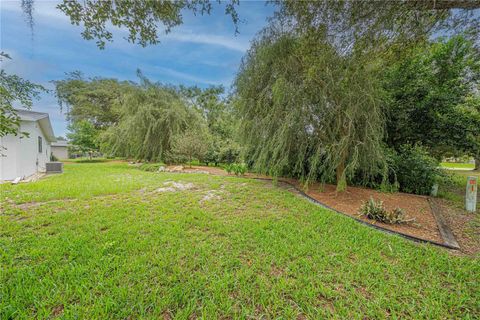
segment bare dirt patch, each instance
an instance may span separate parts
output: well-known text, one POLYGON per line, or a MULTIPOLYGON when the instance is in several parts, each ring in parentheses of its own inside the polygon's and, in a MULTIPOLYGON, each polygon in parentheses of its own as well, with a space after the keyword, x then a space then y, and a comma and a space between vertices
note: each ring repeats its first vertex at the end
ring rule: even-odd
POLYGON ((54 307, 52 311, 52 316, 54 317, 58 317, 62 315, 64 310, 64 306, 63 305, 59 305, 55 307, 54 307))
POLYGON ((166 187, 162 187, 155 190, 155 192, 172 192, 190 190, 195 188, 195 185, 192 183, 186 183, 170 181, 168 181, 162 184, 166 187))
POLYGON ((224 192, 223 190, 208 190, 204 195, 200 201, 200 203, 202 203, 214 200, 221 200, 223 199, 222 196, 224 192))

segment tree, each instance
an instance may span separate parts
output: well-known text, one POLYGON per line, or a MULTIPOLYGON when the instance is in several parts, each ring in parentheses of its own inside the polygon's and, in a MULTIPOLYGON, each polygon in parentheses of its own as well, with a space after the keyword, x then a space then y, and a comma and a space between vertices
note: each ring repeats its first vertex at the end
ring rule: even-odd
POLYGON ((89 153, 91 158, 91 153, 98 150, 98 130, 89 122, 85 120, 82 120, 71 123, 68 127, 69 132, 67 136, 74 148, 78 150, 83 153, 89 153))
POLYGON ((303 1, 288 0, 279 2, 280 8, 276 15, 278 21, 284 26, 295 32, 322 34, 340 53, 348 53, 354 49, 365 54, 388 55, 393 47, 405 49, 411 47, 435 34, 468 34, 474 41, 478 41, 480 25, 475 9, 480 8, 480 3, 474 0, 468 1, 442 1, 436 0, 416 1, 410 0, 388 1, 357 0, 351 1, 303 1))
MULTIPOLYGON (((20 120, 14 107, 14 103, 18 102, 22 108, 31 109, 33 99, 38 99, 41 92, 46 91, 46 90, 43 86, 35 84, 16 75, 8 75, 3 68, 0 71, 0 138, 8 134, 20 135, 26 135, 26 133, 19 133, 18 131, 20 123, 20 120)), ((10 59, 10 56, 4 52, 0 52, 0 63, 5 59, 10 59)))
POLYGON ((444 39, 419 46, 406 56, 395 63, 385 71, 385 87, 387 95, 387 132, 386 143, 398 151, 402 145, 420 143, 439 159, 447 152, 454 153, 473 154, 477 148, 472 139, 476 132, 480 134, 480 127, 476 118, 475 96, 480 83, 480 52, 474 48, 472 43, 461 36, 444 39))
POLYGON ((204 124, 204 120, 198 111, 187 106, 177 88, 156 83, 152 83, 139 72, 141 83, 127 90, 123 96, 119 107, 120 113, 118 123, 108 128, 101 136, 102 148, 105 152, 121 156, 136 158, 149 161, 165 161, 171 153, 173 144, 173 138, 188 129, 194 129, 204 124))
POLYGON ((78 71, 68 73, 66 79, 52 82, 55 84, 57 98, 61 108, 65 108, 68 120, 73 121, 86 120, 92 123, 98 129, 105 129, 118 123, 120 115, 120 106, 127 91, 131 90, 136 86, 131 82, 96 77, 88 79, 84 79, 83 75, 78 71))
POLYGON ((196 110, 198 110, 205 120, 207 125, 210 137, 209 141, 208 150, 204 158, 206 164, 213 163, 217 165, 221 162, 226 163, 230 163, 236 160, 239 154, 239 147, 235 140, 236 128, 236 121, 232 101, 227 97, 223 97, 224 92, 224 88, 220 86, 216 87, 213 86, 203 90, 197 87, 186 87, 180 86, 180 92, 187 102, 187 104, 196 110))
POLYGON ((464 102, 456 107, 458 116, 456 118, 456 125, 464 129, 464 139, 460 140, 459 143, 463 143, 457 147, 463 152, 474 157, 475 161, 475 170, 480 170, 480 96, 477 88, 476 94, 466 97, 464 102))
POLYGON ((376 66, 371 62, 355 55, 347 56, 339 55, 333 46, 317 35, 300 36, 285 34, 278 35, 274 32, 264 33, 263 38, 257 40, 244 59, 235 84, 238 97, 237 106, 241 122, 240 132, 246 148, 246 161, 257 171, 274 175, 289 175, 296 176, 307 182, 312 180, 331 181, 336 178, 338 191, 345 190, 347 180, 358 169, 362 170, 365 182, 371 177, 385 170, 385 162, 382 154, 383 116, 378 98, 378 86, 374 77, 376 66))
POLYGON ((182 157, 186 158, 191 167, 192 160, 195 158, 202 162, 207 154, 209 143, 209 139, 208 134, 203 130, 188 130, 174 137, 172 151, 178 159, 182 157))
POLYGON ((384 93, 381 81, 382 70, 415 46, 439 32, 455 34, 461 31, 474 40, 478 37, 479 23, 472 10, 478 3, 431 1, 292 1, 278 1, 279 8, 269 26, 263 30, 244 60, 235 84, 239 96, 238 108, 242 122, 241 131, 244 142, 247 146, 246 156, 249 164, 258 170, 273 174, 290 174, 308 181, 312 179, 331 181, 336 176, 337 190, 343 190, 349 177, 355 176, 363 185, 374 177, 387 176, 388 168, 383 152, 384 120, 384 93), (457 5, 461 10, 452 10, 457 5))
MULTIPOLYGON (((159 29, 168 34, 175 27, 183 23, 182 10, 188 10, 196 14, 210 14, 212 7, 212 1, 206 0, 155 1, 144 0, 130 1, 115 1, 111 0, 101 1, 89 0, 85 1, 75 0, 65 0, 56 7, 70 17, 71 23, 77 25, 82 25, 84 29, 81 35, 88 40, 95 40, 99 48, 103 49, 107 41, 112 41, 113 37, 111 26, 127 29, 129 33, 127 41, 145 46, 151 44, 157 44, 159 40, 159 29)), ((225 4, 225 14, 230 15, 235 26, 237 26, 239 19, 236 9, 239 0, 232 0, 225 4)))
MULTIPOLYGON (((478 34, 480 26, 474 10, 480 8, 479 2, 475 0, 432 0, 418 1, 410 0, 388 1, 357 0, 353 1, 301 1, 289 0, 283 1, 275 0, 280 7, 277 16, 294 17, 297 24, 320 27, 329 26, 323 30, 328 33, 333 32, 339 41, 339 35, 353 39, 368 38, 372 43, 374 48, 377 44, 375 39, 393 37, 400 33, 405 35, 403 45, 412 41, 411 37, 425 37, 428 33, 448 29, 467 29, 473 35, 478 34)), ((157 44, 159 30, 168 33, 175 27, 183 23, 182 10, 188 10, 196 14, 211 14, 213 1, 205 0, 155 1, 142 0, 131 1, 65 0, 56 7, 70 17, 71 23, 77 25, 83 25, 82 36, 88 40, 95 39, 99 48, 104 48, 106 41, 112 41, 113 35, 110 27, 126 28, 129 33, 127 41, 143 45, 157 44)), ((239 0, 231 0, 224 5, 226 14, 231 16, 236 32, 240 18, 236 10, 239 0)), ((22 6, 27 22, 32 30, 34 24, 32 15, 34 0, 22 0, 22 6)))

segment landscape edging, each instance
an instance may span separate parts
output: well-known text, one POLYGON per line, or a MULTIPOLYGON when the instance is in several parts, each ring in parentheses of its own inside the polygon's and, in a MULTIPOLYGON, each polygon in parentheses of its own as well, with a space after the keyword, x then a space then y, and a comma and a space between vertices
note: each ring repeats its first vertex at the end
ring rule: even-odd
MULTIPOLYGON (((445 248, 454 250, 458 250, 461 248, 458 246, 451 245, 447 243, 442 243, 431 240, 421 238, 409 235, 396 231, 392 230, 376 225, 367 222, 360 219, 354 217, 329 206, 310 196, 296 186, 290 182, 282 179, 277 180, 281 182, 289 185, 295 189, 299 194, 308 200, 322 207, 333 211, 337 213, 341 214, 367 226, 389 234, 398 235, 404 238, 420 243, 428 243, 445 248)), ((268 181, 273 181, 274 179, 267 178, 251 177, 247 177, 252 179, 268 181)), ((434 217, 438 225, 437 215, 433 214, 434 217)))

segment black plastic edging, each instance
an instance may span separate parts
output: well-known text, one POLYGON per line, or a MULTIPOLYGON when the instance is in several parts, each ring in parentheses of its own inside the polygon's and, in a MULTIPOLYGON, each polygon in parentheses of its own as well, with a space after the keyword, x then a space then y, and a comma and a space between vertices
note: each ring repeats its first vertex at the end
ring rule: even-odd
MULTIPOLYGON (((458 251, 459 247, 452 246, 447 244, 425 239, 420 238, 402 233, 369 223, 360 219, 354 217, 331 207, 325 204, 310 196, 293 184, 287 181, 282 179, 277 180, 281 182, 289 185, 295 189, 301 195, 308 200, 322 207, 343 215, 352 219, 358 222, 367 226, 389 234, 398 235, 404 238, 420 243, 429 243, 441 247, 458 251)), ((248 178, 259 180, 269 181, 273 181, 275 179, 268 178, 250 177, 248 178)), ((437 218, 434 216, 435 220, 437 218)))

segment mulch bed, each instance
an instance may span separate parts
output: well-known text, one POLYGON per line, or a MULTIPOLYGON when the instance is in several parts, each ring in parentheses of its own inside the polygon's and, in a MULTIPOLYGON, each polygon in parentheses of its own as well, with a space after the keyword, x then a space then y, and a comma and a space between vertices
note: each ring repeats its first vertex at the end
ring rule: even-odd
MULTIPOLYGON (((439 243, 444 243, 439 231, 436 220, 432 212, 431 206, 428 201, 428 197, 402 193, 384 193, 371 189, 356 187, 347 187, 346 192, 336 192, 336 186, 332 185, 323 185, 316 183, 309 186, 308 190, 305 190, 301 184, 295 179, 278 179, 294 185, 299 189, 304 191, 307 195, 332 208, 345 214, 350 216, 380 227, 407 235, 422 239, 439 243), (384 207, 388 210, 392 210, 398 207, 404 210, 408 219, 414 219, 414 222, 399 224, 388 224, 369 219, 359 214, 359 209, 364 201, 368 201, 372 197, 377 201, 383 201, 384 207)), ((222 169, 214 167, 194 166, 191 168, 185 167, 185 171, 190 172, 200 171, 218 175, 227 176, 228 174, 222 169)), ((262 178, 269 179, 269 177, 252 174, 246 174, 246 177, 255 178, 262 178)))
MULTIPOLYGON (((328 185, 312 184, 305 193, 311 197, 328 206, 336 210, 371 224, 379 226, 383 228, 415 237, 440 243, 444 242, 438 229, 437 222, 433 214, 427 197, 401 193, 384 193, 370 189, 355 187, 347 187, 346 192, 336 192, 336 186, 332 185, 328 185), (406 214, 407 220, 413 219, 415 221, 401 224, 388 224, 369 219, 359 213, 360 208, 364 202, 369 200, 371 197, 377 201, 383 201, 384 207, 388 210, 399 208, 403 209, 406 214)), ((297 182, 296 186, 301 187, 297 182)))

